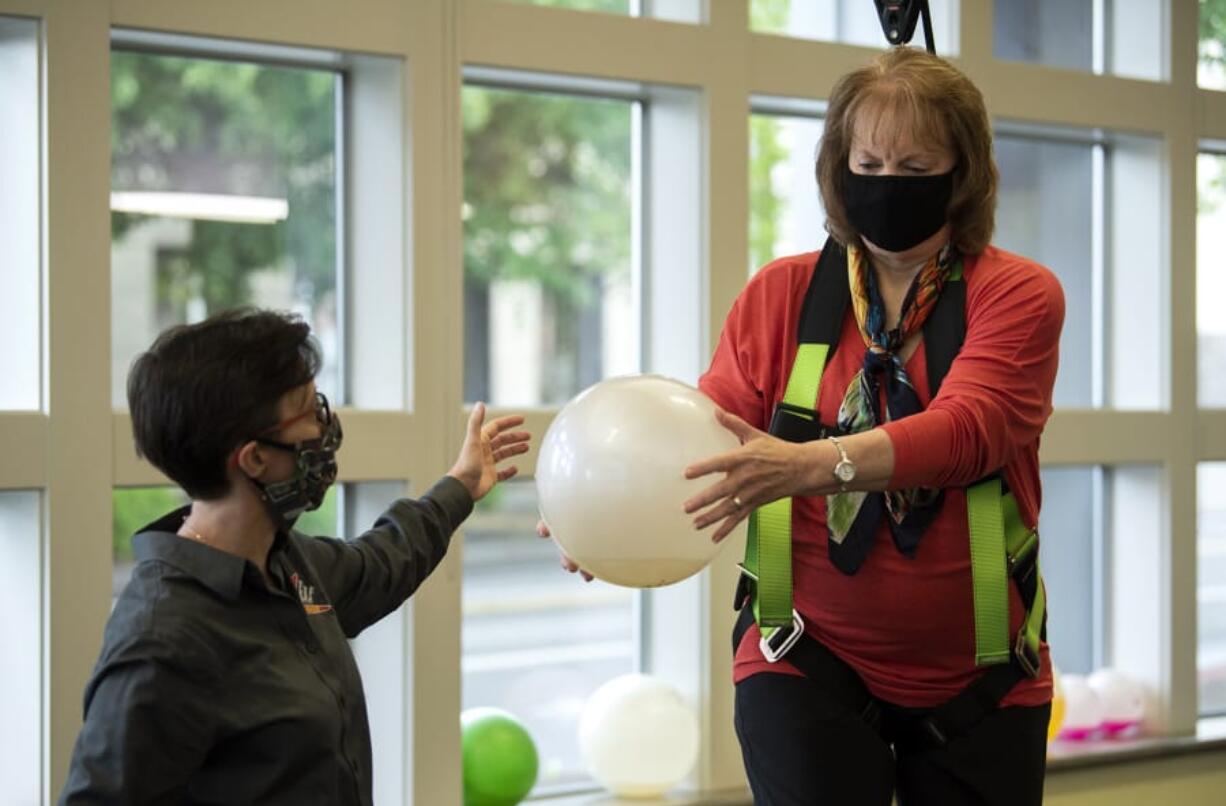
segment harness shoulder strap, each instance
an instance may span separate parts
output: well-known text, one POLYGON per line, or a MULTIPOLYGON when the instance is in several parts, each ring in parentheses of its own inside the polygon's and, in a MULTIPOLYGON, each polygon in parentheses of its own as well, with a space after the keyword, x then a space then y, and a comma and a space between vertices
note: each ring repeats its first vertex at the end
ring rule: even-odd
POLYGON ((966 300, 966 285, 962 271, 962 263, 958 262, 956 271, 946 281, 934 309, 923 325, 924 343, 930 394, 931 398, 935 398, 942 382, 965 340, 966 322, 965 308, 966 300))

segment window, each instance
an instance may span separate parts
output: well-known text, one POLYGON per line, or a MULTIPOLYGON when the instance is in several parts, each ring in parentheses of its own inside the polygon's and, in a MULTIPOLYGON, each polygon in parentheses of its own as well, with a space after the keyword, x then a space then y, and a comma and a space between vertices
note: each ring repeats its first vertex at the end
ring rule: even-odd
POLYGON ((1226 155, 1202 152, 1198 158, 1197 280, 1198 392, 1199 405, 1203 407, 1226 407, 1226 317, 1221 316, 1220 301, 1226 297, 1226 272, 1221 257, 1226 251, 1226 155))
POLYGON ((516 714, 534 738, 540 757, 538 792, 585 780, 576 739, 581 708, 590 693, 612 677, 636 670, 635 592, 598 581, 587 583, 560 570, 554 544, 535 535, 538 510, 534 483, 516 480, 499 487, 478 505, 465 526, 463 593, 463 707, 496 706, 516 714))
POLYGON ((1045 131, 1000 122, 995 147, 1001 179, 993 244, 1037 261, 1055 272, 1064 290, 1066 307, 1054 401, 1057 407, 1109 407, 1121 409, 1160 409, 1166 401, 1165 313, 1162 306, 1167 275, 1162 251, 1163 213, 1160 202, 1162 176, 1160 142, 1151 139, 1066 131, 1045 131))
MULTIPOLYGON (((754 272, 774 258, 820 249, 825 241, 824 219, 815 174, 816 155, 823 129, 823 122, 815 109, 810 115, 759 112, 750 116, 750 271, 754 272)), ((760 109, 770 108, 764 103, 754 105, 760 109)))
POLYGON ((618 100, 470 86, 463 90, 464 166, 465 353, 465 400, 484 400, 500 406, 541 406, 561 403, 602 378, 634 372, 639 368, 638 310, 632 233, 638 208, 631 152, 639 104, 618 100))
POLYGON ((5 591, 6 605, 0 613, 0 632, 13 646, 0 672, 0 707, 5 715, 6 729, 0 737, 0 773, 3 777, 6 798, 15 803, 40 803, 42 789, 41 757, 42 689, 43 666, 42 661, 42 529, 41 495, 37 492, 2 490, 0 496, 0 583, 5 591))
POLYGON ((1165 47, 1159 35, 1166 30, 1167 4, 1150 0, 1116 0, 1110 3, 1099 0, 997 0, 994 4, 994 47, 997 58, 1012 61, 1031 62, 1053 67, 1157 80, 1163 78, 1167 70, 1162 54, 1165 47))
POLYGON ((1110 476, 1103 468, 1092 466, 1043 467, 1041 474, 1043 499, 1039 525, 1041 554, 1040 561, 1048 602, 1047 638, 1054 661, 1062 672, 1088 674, 1103 663, 1105 574, 1104 555, 1105 486, 1110 476))
POLYGON ((1222 0, 1199 0, 1199 48, 1198 83, 1203 88, 1219 90, 1226 90, 1226 2, 1222 0))
POLYGON ((1197 658, 1200 711, 1202 715, 1226 715, 1226 495, 1226 462, 1205 462, 1198 466, 1197 600, 1198 604, 1198 647, 1197 658))
POLYGON ((1055 406, 1090 407, 1095 401, 1095 349, 1099 344, 1094 325, 1102 317, 1102 303, 1093 272, 1097 253, 1094 239, 1095 201, 1094 163, 1097 146, 1089 143, 1056 142, 1001 136, 996 141, 996 155, 1001 177, 994 243, 1044 264, 1058 275, 1066 297, 1066 314, 1060 349, 1060 367, 1054 393, 1055 406))
MULTIPOLYGON (((881 49, 888 45, 873 3, 856 0, 750 0, 750 26, 754 31, 857 45, 881 49)), ((943 56, 957 55, 958 51, 958 0, 930 0, 931 18, 936 51, 943 56)), ((911 43, 919 48, 925 44, 922 22, 917 20, 911 43)))
POLYGON ((334 400, 343 401, 340 334, 338 229, 341 198, 338 186, 341 80, 335 71, 119 50, 111 58, 112 142, 112 240, 113 402, 124 407, 126 373, 132 359, 168 326, 199 321, 219 311, 245 304, 294 311, 308 321, 325 354, 317 384, 334 400))
POLYGON ((41 362, 40 335, 41 287, 41 188, 40 77, 38 25, 32 21, 0 16, 0 74, 4 85, 0 97, 0 180, 4 188, 0 195, 0 244, 4 245, 4 292, 0 297, 0 335, 6 346, 0 355, 0 409, 40 409, 41 362))

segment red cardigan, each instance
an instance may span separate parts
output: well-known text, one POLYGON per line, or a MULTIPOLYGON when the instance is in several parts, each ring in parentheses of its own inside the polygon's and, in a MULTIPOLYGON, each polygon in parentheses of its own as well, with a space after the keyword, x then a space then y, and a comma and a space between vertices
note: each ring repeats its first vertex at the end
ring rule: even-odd
MULTIPOLYGON (((794 499, 793 564, 795 605, 807 623, 807 631, 855 669, 875 696, 904 707, 931 707, 952 698, 980 674, 974 664, 972 579, 964 486, 1003 466, 1007 483, 1016 496, 1024 522, 1037 524, 1041 497, 1038 456, 1039 438, 1050 412, 1064 307, 1062 288, 1049 270, 1027 259, 989 246, 981 255, 965 258, 967 336, 934 401, 930 399, 923 343, 905 365, 925 411, 882 426, 893 442, 895 466, 891 487, 926 485, 948 488, 941 511, 926 532, 913 559, 896 550, 884 522, 864 566, 852 577, 839 572, 828 560, 825 498, 794 499)), ((710 368, 699 385, 719 405, 765 431, 776 402, 782 398, 796 351, 797 321, 818 255, 814 252, 778 259, 761 270, 742 291, 729 314, 710 368)), ((822 378, 819 406, 822 422, 834 423, 842 396, 863 358, 863 343, 849 305, 839 345, 822 378)), ((762 672, 800 673, 786 663, 768 664, 758 650, 758 630, 753 626, 735 654, 734 680, 762 672)), ((1039 705, 1051 699, 1050 659, 1045 643, 1041 677, 1021 681, 1002 705, 1039 705)), ((1012 630, 1017 631, 1023 615, 1017 590, 1010 584, 1012 630)))

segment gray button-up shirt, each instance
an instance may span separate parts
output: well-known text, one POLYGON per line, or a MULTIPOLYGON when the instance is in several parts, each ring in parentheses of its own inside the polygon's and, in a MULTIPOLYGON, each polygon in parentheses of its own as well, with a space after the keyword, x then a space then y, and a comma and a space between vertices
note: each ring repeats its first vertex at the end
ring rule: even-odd
POLYGON ((351 541, 279 533, 269 556, 268 569, 278 589, 270 589, 252 562, 176 535, 187 508, 161 518, 133 538, 138 563, 109 620, 100 657, 85 691, 85 718, 60 804, 371 804, 372 760, 365 701, 357 667, 347 640, 400 606, 441 561, 452 533, 472 510, 472 498, 460 482, 447 476, 419 500, 397 500, 370 531, 351 541))

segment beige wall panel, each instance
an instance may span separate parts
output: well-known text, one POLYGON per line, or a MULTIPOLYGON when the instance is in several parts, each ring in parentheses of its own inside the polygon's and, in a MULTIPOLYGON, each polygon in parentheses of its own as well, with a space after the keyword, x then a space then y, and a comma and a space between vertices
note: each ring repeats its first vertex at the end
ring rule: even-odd
POLYGON ((1050 771, 1046 783, 1044 803, 1048 806, 1121 806, 1125 804, 1140 806, 1215 806, 1222 803, 1222 794, 1226 789, 1226 750, 1216 750, 1165 759, 1105 765, 1091 769, 1050 771))
POLYGON ((3 448, 3 457, 0 461, 0 490, 42 487, 46 482, 46 462, 48 423, 45 415, 33 412, 0 412, 0 444, 3 448))
POLYGON ((81 693, 97 654, 110 599, 111 431, 109 395, 110 283, 109 260, 109 67, 108 6, 104 3, 56 3, 45 20, 46 130, 46 280, 49 429, 48 433, 46 510, 48 523, 45 587, 45 745, 47 801, 62 785, 81 718, 81 693))
POLYGON ((1199 449, 1198 460, 1203 461, 1226 461, 1226 410, 1216 410, 1214 411, 1202 411, 1197 418, 1197 444, 1199 449))
MULTIPOLYGON (((408 107, 411 123, 411 253, 412 258, 414 410, 422 425, 420 442, 427 480, 413 490, 417 491, 447 470, 462 441, 463 431, 449 428, 462 404, 462 307, 461 194, 460 62, 457 47, 457 4, 449 0, 421 0, 410 32, 412 53, 408 107)), ((463 533, 455 535, 446 558, 412 599, 408 640, 414 662, 408 683, 412 710, 408 733, 412 768, 411 803, 456 806, 462 802, 459 752, 461 601, 463 533)))
POLYGON ((593 13, 578 13, 541 7, 522 6, 498 0, 462 0, 460 22, 461 57, 464 63, 624 80, 679 85, 701 85, 715 60, 727 56, 713 51, 711 33, 702 26, 593 13))
POLYGON ((373 53, 400 54, 405 52, 407 41, 406 34, 419 16, 416 7, 422 4, 400 0, 270 0, 209 0, 205 2, 167 2, 163 0, 112 0, 112 21, 115 26, 312 47, 373 53))
POLYGON ((754 34, 749 37, 748 89, 752 93, 796 98, 827 99, 835 80, 845 73, 868 63, 878 51, 867 48, 764 34, 754 34))
POLYGON ((1054 413, 1048 422, 1041 439, 1040 460, 1044 464, 1155 463, 1163 461, 1169 451, 1169 443, 1174 425, 1169 414, 1155 412, 1128 412, 1073 410, 1062 410, 1054 413))
POLYGON ((1198 128, 1197 134, 1200 138, 1216 140, 1226 142, 1226 92, 1210 90, 1197 90, 1198 128))
POLYGON ((1158 134, 1165 130, 1173 115, 1181 114, 1183 105, 1168 85, 1018 63, 995 62, 983 71, 970 66, 967 71, 983 92, 989 111, 993 116, 1028 122, 1092 128, 1097 127, 1123 132, 1158 134))
POLYGON ((6 15, 38 17, 44 16, 50 7, 52 0, 0 0, 0 14, 6 15))

